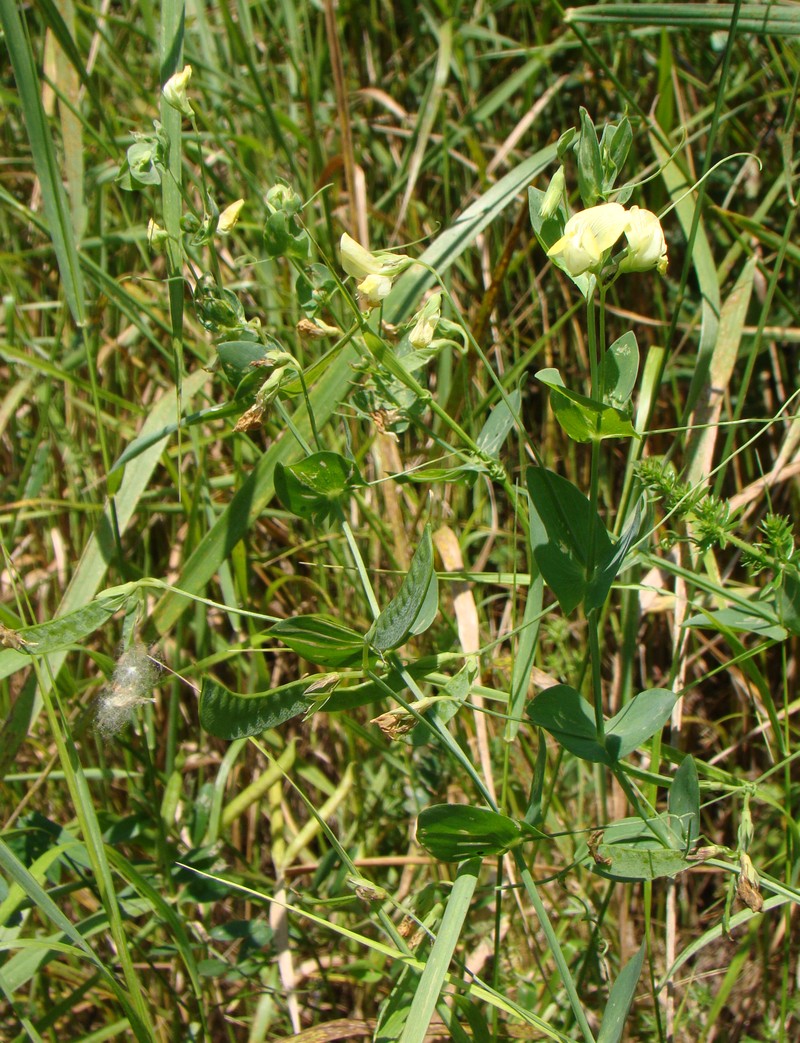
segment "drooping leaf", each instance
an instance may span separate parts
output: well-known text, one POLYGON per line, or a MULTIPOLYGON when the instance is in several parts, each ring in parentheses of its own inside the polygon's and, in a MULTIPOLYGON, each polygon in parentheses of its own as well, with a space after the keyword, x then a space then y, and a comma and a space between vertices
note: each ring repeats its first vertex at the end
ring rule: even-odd
POLYGON ((269 634, 279 639, 297 654, 312 663, 334 669, 362 662, 364 647, 364 637, 333 617, 315 614, 295 616, 278 622, 269 629, 269 634))
POLYGON ((323 451, 311 455, 296 464, 288 465, 278 462, 275 469, 275 491, 285 508, 299 517, 321 523, 344 504, 353 488, 364 486, 364 482, 355 463, 334 452, 323 451))
POLYGON ((372 647, 381 652, 398 648, 412 636, 422 633, 431 625, 438 609, 438 582, 434 568, 433 549, 430 527, 426 526, 422 539, 414 555, 408 572, 398 592, 376 620, 367 637, 372 647))
POLYGON ((425 809, 419 816, 417 824, 417 841, 439 861, 458 862, 475 857, 487 857, 501 854, 540 834, 531 827, 525 826, 506 816, 485 808, 453 804, 438 804, 425 809))
POLYGON ((557 370, 549 368, 537 372, 534 377, 550 389, 550 403, 557 420, 566 433, 573 439, 582 443, 587 443, 613 437, 639 437, 626 413, 619 409, 570 390, 566 388, 557 370))
POLYGON ((600 875, 613 880, 651 880, 666 876, 671 877, 691 867, 692 863, 685 857, 682 838, 673 833, 670 818, 662 815, 648 823, 639 818, 626 818, 607 827, 592 845, 578 851, 576 855, 577 860, 600 875), (656 834, 656 829, 669 838, 672 846, 666 847, 656 834))
POLYGON ((611 990, 597 1038, 597 1043, 620 1043, 642 969, 646 948, 644 943, 639 950, 620 972, 611 990))
POLYGON ((123 594, 109 597, 100 597, 93 600, 83 607, 43 623, 21 628, 13 633, 20 643, 14 646, 33 655, 45 655, 78 643, 101 626, 125 604, 128 596, 123 594))

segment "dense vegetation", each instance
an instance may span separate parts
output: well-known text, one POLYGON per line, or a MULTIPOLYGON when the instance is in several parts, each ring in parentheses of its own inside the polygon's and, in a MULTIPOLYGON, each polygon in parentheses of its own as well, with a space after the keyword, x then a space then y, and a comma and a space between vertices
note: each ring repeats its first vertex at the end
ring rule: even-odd
POLYGON ((456 1040, 796 1040, 800 808, 796 761, 800 556, 794 546, 799 474, 797 164, 800 4, 497 4, 216 3, 0 2, 4 46, 0 359, 0 639, 0 1037, 12 1041, 456 1040))

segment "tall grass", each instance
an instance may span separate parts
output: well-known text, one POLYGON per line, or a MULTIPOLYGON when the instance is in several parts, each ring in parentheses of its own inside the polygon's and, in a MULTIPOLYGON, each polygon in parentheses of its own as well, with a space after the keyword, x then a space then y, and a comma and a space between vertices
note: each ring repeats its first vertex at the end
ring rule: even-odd
MULTIPOLYGON (((3 304, 0 334, 1 579, 0 1036, 9 1040, 507 1040, 794 1040, 797 1036, 796 660, 800 586, 794 544, 798 435, 796 190, 797 10, 788 4, 480 5, 310 3, 18 5, 0 0, 6 63, 0 180, 3 304), (599 128, 629 116, 633 139, 616 187, 631 185, 631 202, 663 215, 670 267, 623 276, 589 304, 531 230, 565 130, 581 127, 582 108, 599 128), (640 356, 618 416, 641 436, 581 442, 566 414, 551 372, 583 399, 608 393, 602 350, 632 330, 640 356), (341 234, 424 261, 400 273, 383 305, 366 313, 338 250, 341 234), (601 596, 570 585, 605 540, 620 553, 601 596), (408 348, 409 323, 433 291, 443 295, 434 348, 408 348), (169 105, 160 88, 188 63, 191 118, 169 105), (640 735, 624 728, 640 692, 659 702, 640 735), (568 545, 585 498, 610 536, 587 523, 585 547, 568 545), (218 235, 218 214, 242 197, 238 224, 218 235), (618 759, 608 739, 637 739, 618 759)), ((569 210, 583 207, 579 153, 565 153, 569 210)))

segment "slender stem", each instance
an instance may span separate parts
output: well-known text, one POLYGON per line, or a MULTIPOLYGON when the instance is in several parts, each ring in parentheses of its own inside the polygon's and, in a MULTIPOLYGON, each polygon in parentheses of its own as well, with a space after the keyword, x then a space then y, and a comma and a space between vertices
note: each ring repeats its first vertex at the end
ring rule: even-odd
POLYGON ((515 851, 514 856, 520 877, 533 906, 566 991, 572 1011, 586 1043, 594 1043, 594 1038, 586 1016, 571 973, 554 928, 539 894, 532 876, 520 852, 515 851))

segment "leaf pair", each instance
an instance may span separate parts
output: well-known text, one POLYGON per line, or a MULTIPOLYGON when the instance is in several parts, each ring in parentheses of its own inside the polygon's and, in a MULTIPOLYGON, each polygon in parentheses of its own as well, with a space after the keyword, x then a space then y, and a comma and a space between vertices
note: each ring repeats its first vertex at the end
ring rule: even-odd
POLYGON ((571 482, 546 469, 533 467, 527 471, 527 483, 531 506, 530 535, 533 553, 543 577, 553 591, 563 611, 568 614, 582 603, 586 614, 602 606, 640 527, 640 507, 636 508, 630 523, 619 540, 614 544, 599 516, 588 500, 571 482))

